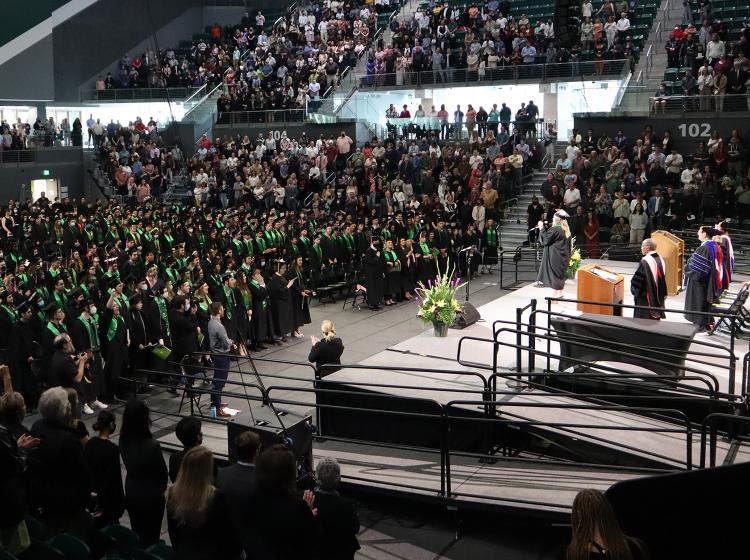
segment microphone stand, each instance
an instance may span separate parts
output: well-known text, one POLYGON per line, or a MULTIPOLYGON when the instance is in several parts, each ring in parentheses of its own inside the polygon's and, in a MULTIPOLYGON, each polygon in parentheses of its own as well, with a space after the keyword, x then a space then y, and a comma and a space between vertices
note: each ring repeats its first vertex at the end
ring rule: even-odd
POLYGON ((462 253, 467 252, 466 260, 467 262, 467 279, 465 293, 465 301, 469 301, 470 294, 471 272, 471 268, 472 250, 473 246, 462 249, 458 254, 462 253))

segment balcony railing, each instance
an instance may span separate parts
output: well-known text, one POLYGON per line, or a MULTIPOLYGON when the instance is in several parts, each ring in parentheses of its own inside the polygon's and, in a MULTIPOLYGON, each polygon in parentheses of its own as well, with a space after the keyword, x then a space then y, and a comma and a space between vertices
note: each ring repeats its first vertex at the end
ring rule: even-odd
POLYGON ((669 95, 661 97, 649 97, 649 111, 651 115, 668 114, 679 114, 694 113, 724 115, 733 112, 750 112, 750 94, 696 95, 687 96, 683 95, 669 95))
POLYGON ((620 76, 626 65, 627 60, 603 60, 601 61, 583 61, 564 63, 538 64, 525 64, 480 70, 458 69, 452 68, 415 72, 405 72, 401 74, 387 74, 357 75, 359 88, 402 87, 448 84, 478 85, 484 82, 531 80, 536 82, 558 80, 566 78, 577 79, 588 78, 593 79, 620 76))
POLYGON ((81 95, 81 101, 109 102, 132 101, 146 101, 150 100, 161 101, 168 99, 175 100, 183 100, 187 99, 202 87, 174 87, 172 88, 122 88, 99 90, 82 90, 81 95))
POLYGON ((267 125, 276 125, 294 122, 304 122, 305 118, 305 109, 284 109, 280 110, 264 110, 248 111, 226 112, 220 112, 216 124, 233 126, 266 124, 267 125))

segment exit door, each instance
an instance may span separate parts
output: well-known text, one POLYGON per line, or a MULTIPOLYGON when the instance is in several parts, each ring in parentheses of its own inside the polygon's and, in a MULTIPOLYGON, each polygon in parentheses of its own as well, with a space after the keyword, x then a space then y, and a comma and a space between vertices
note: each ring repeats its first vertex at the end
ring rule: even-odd
POLYGON ((59 184, 57 179, 37 179, 31 181, 32 191, 32 200, 35 201, 39 199, 42 193, 45 193, 47 200, 53 201, 59 197, 59 184))

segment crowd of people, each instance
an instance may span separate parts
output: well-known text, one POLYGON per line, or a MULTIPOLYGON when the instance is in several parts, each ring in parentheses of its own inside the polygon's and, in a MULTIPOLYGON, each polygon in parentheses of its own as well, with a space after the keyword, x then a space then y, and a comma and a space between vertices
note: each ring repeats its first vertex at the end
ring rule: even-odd
POLYGON ((76 118, 72 124, 66 117, 57 124, 52 116, 46 119, 38 118, 32 124, 23 122, 19 119, 16 123, 0 122, 0 150, 23 150, 38 147, 67 146, 81 146, 81 122, 76 118))
POLYGON ((130 544, 132 555, 158 544, 162 537, 162 526, 165 515, 170 545, 176 558, 200 560, 254 558, 299 558, 352 559, 359 546, 357 536, 361 525, 353 504, 338 494, 341 470, 334 458, 321 458, 317 463, 310 488, 298 493, 297 459, 291 449, 281 444, 262 447, 260 437, 251 430, 237 435, 232 443, 237 462, 219 469, 210 450, 202 444, 201 420, 193 416, 182 417, 174 431, 183 448, 165 460, 164 452, 152 433, 150 408, 143 401, 132 399, 125 404, 120 421, 108 410, 101 410, 93 427, 93 435, 79 417, 77 391, 59 386, 48 388, 39 399, 39 418, 28 427, 24 422, 26 412, 24 398, 11 387, 7 365, 0 368, 5 391, 0 397, 0 488, 4 499, 0 520, 0 549, 16 555, 28 550, 33 540, 52 538, 63 533, 87 541, 96 557, 110 553, 100 533, 120 523, 125 513, 138 542, 130 544), (30 538, 29 515, 38 527, 30 538))
POLYGON ((318 2, 302 2, 271 25, 259 9, 253 17, 247 12, 239 24, 222 27, 217 24, 211 25, 209 35, 193 41, 188 53, 178 54, 172 49, 157 53, 148 48, 140 57, 123 56, 119 64, 118 76, 98 76, 96 90, 104 90, 120 87, 169 87, 225 84, 225 94, 218 100, 219 112, 306 108, 308 101, 317 101, 330 88, 335 87, 344 70, 356 64, 358 57, 369 45, 377 27, 377 14, 386 9, 388 2, 381 2, 376 6, 363 2, 318 2))
POLYGON ((510 3, 493 0, 485 4, 469 4, 460 6, 446 2, 431 2, 427 9, 418 9, 410 19, 394 19, 389 26, 392 32, 390 44, 379 42, 366 66, 368 78, 371 82, 386 85, 400 85, 416 83, 417 79, 412 73, 431 72, 433 82, 452 82, 455 75, 459 81, 492 78, 494 70, 505 67, 544 63, 575 63, 580 61, 584 52, 595 61, 594 73, 602 74, 605 59, 633 59, 635 50, 631 38, 629 17, 633 16, 637 2, 604 3, 598 13, 594 15, 590 0, 583 2, 581 19, 577 24, 580 29, 580 40, 569 46, 561 46, 551 19, 532 21, 524 14, 516 18, 510 14, 510 3))
POLYGON ((629 138, 620 130, 612 137, 605 131, 595 135, 592 129, 583 134, 575 130, 568 145, 556 160, 555 168, 549 173, 541 188, 542 201, 535 199, 528 209, 528 224, 531 229, 543 215, 549 218, 558 209, 565 209, 570 216, 570 228, 579 245, 591 257, 599 256, 601 244, 639 244, 653 231, 662 229, 675 230, 691 229, 704 221, 716 223, 725 220, 741 222, 747 218, 750 207, 750 177, 746 163, 747 155, 745 144, 737 130, 732 130, 725 138, 715 129, 706 142, 701 141, 692 153, 683 153, 667 129, 658 137, 648 125, 637 138, 629 138))
POLYGON ((732 41, 728 34, 726 24, 719 19, 712 16, 710 3, 706 2, 701 5, 702 24, 698 28, 693 22, 693 16, 691 11, 686 26, 677 26, 670 32, 665 45, 667 56, 667 67, 682 73, 670 77, 676 80, 679 76, 679 86, 668 91, 666 82, 662 85, 653 102, 653 111, 662 112, 670 109, 670 95, 690 96, 690 99, 682 99, 677 106, 687 110, 746 111, 750 106, 747 99, 727 96, 745 95, 747 91, 747 82, 750 77, 750 27, 745 26, 739 37, 732 41))

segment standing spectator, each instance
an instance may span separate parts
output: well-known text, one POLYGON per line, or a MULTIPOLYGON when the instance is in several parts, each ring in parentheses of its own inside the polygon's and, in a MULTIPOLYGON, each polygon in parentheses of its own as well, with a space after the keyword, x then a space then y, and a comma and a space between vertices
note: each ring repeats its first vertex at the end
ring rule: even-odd
POLYGON ((565 208, 570 214, 576 213, 576 209, 581 202, 581 194, 578 188, 577 188, 575 180, 566 180, 567 188, 563 196, 563 200, 565 208))
POLYGON ((169 458, 168 471, 169 478, 172 483, 176 482, 182 460, 186 452, 195 447, 202 444, 201 420, 194 416, 189 416, 180 419, 175 429, 175 435, 182 446, 182 450, 172 453, 169 458))
POLYGON ((145 403, 132 398, 126 405, 123 413, 120 439, 121 455, 126 469, 125 492, 125 499, 132 529, 138 534, 142 546, 147 547, 159 541, 165 505, 164 493, 167 487, 168 475, 167 468, 160 445, 153 438, 150 427, 151 423, 149 410, 145 403))
POLYGON ((639 202, 635 207, 633 213, 631 213, 630 222, 630 244, 641 243, 645 237, 645 233, 648 221, 647 220, 647 216, 644 212, 643 205, 639 202))
POLYGON ((254 432, 248 430, 235 437, 234 446, 237 459, 236 463, 218 470, 216 486, 226 497, 232 510, 233 518, 236 525, 240 528, 246 508, 250 505, 255 489, 255 463, 261 444, 260 437, 254 432))
POLYGON ((93 519, 98 529, 111 524, 117 524, 125 509, 119 447, 110 439, 117 429, 114 415, 109 410, 101 410, 93 427, 94 431, 98 432, 98 436, 88 440, 85 447, 85 456, 93 477, 93 489, 96 494, 97 509, 93 519))
POLYGON ((201 445, 193 448, 185 454, 178 477, 174 485, 170 488, 167 503, 167 517, 170 540, 178 558, 186 560, 238 560, 242 555, 241 543, 231 516, 231 511, 225 495, 214 486, 214 460, 211 451, 201 445))
POLYGON ((316 478, 318 485, 314 494, 313 509, 317 510, 316 519, 320 527, 320 549, 321 557, 332 560, 352 560, 356 552, 360 547, 356 536, 360 528, 360 523, 353 505, 339 495, 338 490, 340 479, 340 467, 336 460, 326 456, 316 464, 316 478))

